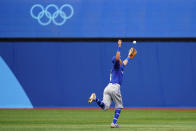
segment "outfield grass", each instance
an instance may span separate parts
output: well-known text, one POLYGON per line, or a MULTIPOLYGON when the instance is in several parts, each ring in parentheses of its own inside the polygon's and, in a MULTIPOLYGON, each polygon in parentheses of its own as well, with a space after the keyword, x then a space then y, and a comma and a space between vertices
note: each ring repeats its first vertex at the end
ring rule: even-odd
POLYGON ((0 110, 0 131, 109 131, 113 130, 118 131, 116 130, 129 131, 196 131, 196 111, 185 111, 163 110, 123 110, 121 114, 118 122, 121 127, 120 129, 111 129, 110 124, 113 118, 113 110, 106 111, 98 110, 0 110))

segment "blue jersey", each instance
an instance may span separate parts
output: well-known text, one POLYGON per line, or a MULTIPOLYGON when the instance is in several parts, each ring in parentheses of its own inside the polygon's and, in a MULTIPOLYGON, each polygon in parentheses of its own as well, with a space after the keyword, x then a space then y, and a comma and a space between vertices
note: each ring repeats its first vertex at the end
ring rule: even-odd
POLYGON ((110 83, 116 84, 114 83, 116 83, 121 85, 122 81, 124 68, 124 64, 120 65, 120 61, 116 61, 116 57, 113 57, 112 60, 113 65, 110 75, 110 83))

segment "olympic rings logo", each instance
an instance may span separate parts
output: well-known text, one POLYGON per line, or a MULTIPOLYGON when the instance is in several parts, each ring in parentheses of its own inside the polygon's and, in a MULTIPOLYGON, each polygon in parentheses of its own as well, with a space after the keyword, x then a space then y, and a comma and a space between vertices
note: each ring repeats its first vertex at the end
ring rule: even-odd
POLYGON ((36 4, 31 7, 30 13, 32 17, 33 18, 37 20, 39 24, 45 26, 50 24, 51 22, 56 25, 59 26, 63 25, 66 21, 72 17, 74 13, 73 7, 71 5, 67 4, 62 5, 59 9, 55 4, 51 4, 47 5, 45 9, 44 8, 43 6, 39 4, 36 4), (69 15, 66 14, 64 10, 66 9, 67 7, 70 11, 69 15), (37 12, 40 12, 36 14, 35 14, 37 10, 37 12), (52 13, 51 10, 54 10, 52 13))

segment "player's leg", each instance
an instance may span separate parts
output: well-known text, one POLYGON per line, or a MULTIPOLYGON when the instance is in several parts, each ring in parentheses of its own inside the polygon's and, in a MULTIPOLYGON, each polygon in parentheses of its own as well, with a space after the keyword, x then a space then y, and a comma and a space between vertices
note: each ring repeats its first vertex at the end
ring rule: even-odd
POLYGON ((100 99, 96 98, 95 103, 96 101, 97 105, 103 109, 105 108, 105 106, 104 102, 100 101, 100 99))
POLYGON ((111 124, 111 128, 119 128, 120 127, 117 123, 117 121, 119 117, 121 110, 121 108, 116 108, 115 110, 114 119, 113 117, 113 122, 111 124))
POLYGON ((105 110, 109 109, 112 102, 111 93, 111 85, 110 84, 104 89, 103 96, 103 101, 101 102, 105 103, 105 105, 104 110, 105 110))
POLYGON ((106 110, 108 110, 109 109, 112 102, 111 96, 107 93, 104 93, 103 97, 103 101, 101 102, 105 103, 105 105, 103 109, 106 110))
POLYGON ((97 98, 95 93, 92 93, 88 100, 89 103, 92 103, 94 100, 97 104, 97 105, 103 109, 105 109, 105 105, 104 102, 103 102, 99 99, 97 98))
POLYGON ((101 101, 101 100, 97 98, 95 93, 92 93, 89 99, 88 100, 89 103, 92 103, 92 101, 95 101, 98 105, 100 107, 104 110, 110 109, 109 108, 111 104, 112 100, 110 93, 111 92, 110 85, 108 85, 104 90, 103 97, 103 101, 101 101))
POLYGON ((112 89, 114 89, 111 96, 112 96, 112 98, 115 104, 115 112, 112 124, 111 123, 111 128, 119 128, 119 124, 118 126, 117 121, 120 115, 121 111, 122 107, 123 109, 122 98, 120 90, 120 86, 116 85, 118 86, 114 86, 114 88, 112 89))
POLYGON ((110 94, 110 86, 108 86, 104 89, 103 96, 103 101, 100 101, 97 97, 96 100, 97 104, 104 110, 105 110, 109 109, 112 101, 110 94))

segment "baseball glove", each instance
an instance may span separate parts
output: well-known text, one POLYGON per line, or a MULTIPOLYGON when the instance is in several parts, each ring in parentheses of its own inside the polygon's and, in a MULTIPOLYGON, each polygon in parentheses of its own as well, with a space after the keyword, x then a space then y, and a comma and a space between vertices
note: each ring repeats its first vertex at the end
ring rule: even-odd
POLYGON ((129 55, 127 55, 131 58, 129 59, 133 59, 136 54, 137 54, 137 50, 135 48, 131 48, 129 51, 129 55))

